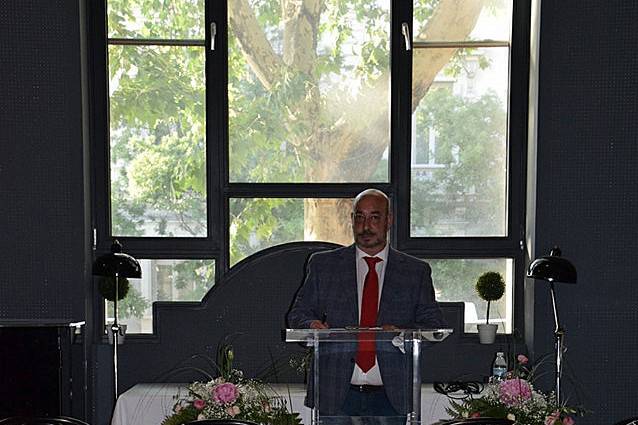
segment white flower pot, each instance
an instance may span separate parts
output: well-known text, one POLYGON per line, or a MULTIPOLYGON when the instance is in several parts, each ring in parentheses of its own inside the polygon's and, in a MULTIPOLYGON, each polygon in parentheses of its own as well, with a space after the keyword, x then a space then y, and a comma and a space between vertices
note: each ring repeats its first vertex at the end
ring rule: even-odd
POLYGON ((479 335, 479 340, 481 344, 490 344, 494 343, 498 325, 494 324, 477 324, 477 327, 479 335))

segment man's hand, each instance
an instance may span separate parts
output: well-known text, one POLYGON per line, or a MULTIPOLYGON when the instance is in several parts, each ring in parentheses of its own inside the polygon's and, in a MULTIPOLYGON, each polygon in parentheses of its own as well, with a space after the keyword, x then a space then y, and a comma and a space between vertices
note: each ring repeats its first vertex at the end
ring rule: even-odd
POLYGON ((312 320, 314 321, 310 322, 310 328, 313 329, 325 329, 329 328, 329 325, 319 320, 312 320))

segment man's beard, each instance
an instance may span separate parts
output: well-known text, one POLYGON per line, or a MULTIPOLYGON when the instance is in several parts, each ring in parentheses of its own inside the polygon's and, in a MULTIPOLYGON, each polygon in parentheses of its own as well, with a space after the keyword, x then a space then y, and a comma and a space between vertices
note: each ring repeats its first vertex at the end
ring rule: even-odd
POLYGON ((359 245, 366 247, 371 247, 381 245, 385 243, 385 241, 378 234, 370 232, 364 232, 357 233, 355 239, 359 245), (363 239, 368 237, 372 238, 365 240, 363 239))

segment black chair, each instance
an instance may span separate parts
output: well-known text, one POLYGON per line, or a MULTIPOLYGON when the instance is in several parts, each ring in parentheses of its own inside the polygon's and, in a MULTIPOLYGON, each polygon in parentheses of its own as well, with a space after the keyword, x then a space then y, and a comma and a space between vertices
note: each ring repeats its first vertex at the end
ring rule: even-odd
POLYGON ((200 420, 189 422, 183 425, 259 425, 251 421, 240 420, 226 419, 213 420, 209 419, 203 419, 205 420, 200 420))
POLYGON ((514 424, 514 421, 507 419, 499 418, 495 418, 482 417, 478 418, 456 419, 443 423, 446 425, 510 425, 514 424))
POLYGON ((615 425, 638 425, 638 417, 632 417, 634 418, 630 418, 622 420, 621 421, 616 423, 615 425))
POLYGON ((83 421, 75 418, 63 416, 47 417, 35 417, 13 416, 15 417, 10 417, 0 420, 0 425, 90 425, 83 421))

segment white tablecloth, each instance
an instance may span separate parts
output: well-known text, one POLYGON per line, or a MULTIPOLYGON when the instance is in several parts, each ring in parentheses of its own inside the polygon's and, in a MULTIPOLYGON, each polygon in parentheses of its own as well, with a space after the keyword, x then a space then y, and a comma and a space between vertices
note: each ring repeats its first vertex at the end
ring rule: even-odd
MULTIPOLYGON (((148 384, 138 384, 119 396, 113 414, 111 425, 159 425, 166 417, 172 413, 172 408, 177 399, 187 395, 186 384, 148 384)), ((449 418, 445 411, 445 407, 448 406, 447 398, 443 395, 436 393, 430 385, 422 385, 422 393, 421 408, 422 424, 432 424, 443 418, 449 418)), ((305 394, 305 386, 301 384, 271 384, 275 393, 288 400, 289 395, 292 402, 292 411, 300 413, 304 425, 310 425, 311 410, 303 405, 305 394)))

